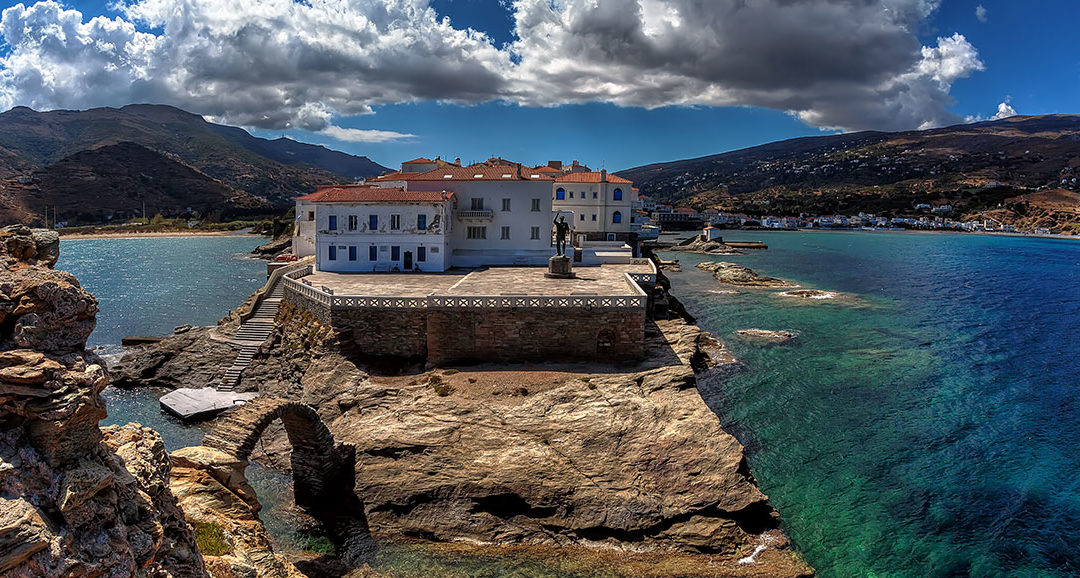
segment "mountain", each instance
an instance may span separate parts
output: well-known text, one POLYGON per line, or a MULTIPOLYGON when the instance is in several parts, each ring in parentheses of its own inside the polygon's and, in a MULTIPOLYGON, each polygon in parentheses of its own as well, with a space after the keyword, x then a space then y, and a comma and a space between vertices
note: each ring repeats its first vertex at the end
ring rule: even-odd
POLYGON ((891 133, 865 132, 793 139, 706 157, 648 165, 620 171, 619 175, 634 181, 645 195, 687 206, 712 207, 755 214, 791 215, 871 212, 889 216, 911 215, 916 204, 953 205, 953 219, 988 217, 1029 228, 1044 227, 1059 232, 1080 232, 1080 197, 1075 179, 1080 176, 1080 116, 1072 115, 1023 116, 929 130, 891 133))
POLYGON ((76 153, 17 182, 28 212, 42 215, 47 207, 58 207, 64 220, 83 222, 102 222, 112 217, 127 218, 140 215, 145 207, 149 215, 156 214, 175 215, 194 210, 204 215, 215 211, 228 215, 266 213, 273 209, 268 200, 233 188, 169 156, 131 142, 122 142, 76 153))
MULTIPOLYGON (((294 197, 313 191, 317 184, 350 182, 356 179, 378 175, 389 170, 368 159, 286 139, 269 140, 255 137, 238 128, 212 124, 199 116, 173 107, 160 105, 130 105, 120 108, 99 108, 82 111, 37 112, 25 107, 17 107, 0 115, 0 179, 7 179, 0 195, 0 207, 34 206, 18 197, 20 189, 14 179, 25 180, 30 172, 45 186, 57 180, 42 177, 42 173, 79 153, 123 143, 131 143, 155 151, 189 167, 233 190, 232 196, 239 192, 264 198, 278 208, 287 206, 294 197)), ((94 205, 94 198, 85 198, 85 202, 94 205)))

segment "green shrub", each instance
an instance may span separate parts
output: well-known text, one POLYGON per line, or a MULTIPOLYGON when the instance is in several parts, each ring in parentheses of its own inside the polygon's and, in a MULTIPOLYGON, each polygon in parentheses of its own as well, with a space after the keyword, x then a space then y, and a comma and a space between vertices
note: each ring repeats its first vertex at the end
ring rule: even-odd
POLYGON ((196 522, 194 526, 196 544, 198 548, 203 555, 216 556, 221 556, 231 554, 233 549, 226 538, 224 530, 221 525, 211 522, 196 522))
POLYGON ((459 371, 461 370, 450 368, 452 369, 447 369, 443 371, 443 375, 449 376, 454 375, 461 372, 459 371))

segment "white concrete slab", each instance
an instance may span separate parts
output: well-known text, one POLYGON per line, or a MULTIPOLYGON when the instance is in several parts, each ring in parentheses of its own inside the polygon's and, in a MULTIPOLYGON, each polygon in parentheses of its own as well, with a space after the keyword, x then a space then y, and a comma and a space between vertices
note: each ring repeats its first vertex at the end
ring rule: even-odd
POLYGON ((220 412, 242 404, 259 396, 256 392, 243 393, 219 391, 213 388, 194 389, 190 388, 180 388, 162 396, 159 401, 162 407, 167 411, 185 420, 209 417, 220 412))

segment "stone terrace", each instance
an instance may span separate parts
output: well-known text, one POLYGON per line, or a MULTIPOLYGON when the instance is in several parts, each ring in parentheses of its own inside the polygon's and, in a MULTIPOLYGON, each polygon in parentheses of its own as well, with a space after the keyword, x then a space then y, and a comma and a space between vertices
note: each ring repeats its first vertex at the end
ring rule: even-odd
POLYGON ((596 295, 619 296, 637 294, 626 280, 624 273, 650 273, 649 265, 603 265, 575 268, 576 279, 550 279, 543 276, 546 269, 537 267, 500 267, 440 274, 390 273, 357 273, 351 274, 316 272, 303 278, 315 287, 328 287, 337 295, 421 297, 429 295, 460 296, 534 295, 541 296, 596 295))

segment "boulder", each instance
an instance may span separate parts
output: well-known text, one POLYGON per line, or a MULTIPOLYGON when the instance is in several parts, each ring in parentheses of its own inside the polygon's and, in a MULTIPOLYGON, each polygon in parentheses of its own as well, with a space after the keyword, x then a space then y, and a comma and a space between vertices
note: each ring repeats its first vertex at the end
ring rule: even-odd
POLYGON ((758 275, 754 270, 733 263, 723 262, 702 262, 695 266, 699 269, 710 272, 720 283, 743 287, 774 288, 785 288, 796 287, 793 283, 780 279, 758 275))

